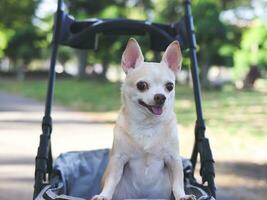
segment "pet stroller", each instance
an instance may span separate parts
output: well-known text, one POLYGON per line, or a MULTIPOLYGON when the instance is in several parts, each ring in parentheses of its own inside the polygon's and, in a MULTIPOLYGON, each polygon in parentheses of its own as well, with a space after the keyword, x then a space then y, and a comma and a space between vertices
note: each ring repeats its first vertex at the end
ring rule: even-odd
POLYGON ((105 35, 143 35, 148 34, 150 38, 150 49, 157 51, 161 51, 165 50, 169 43, 175 40, 179 41, 182 50, 189 49, 191 64, 191 71, 196 109, 195 139, 191 159, 183 159, 185 190, 187 194, 194 194, 198 200, 212 200, 216 199, 214 178, 215 174, 214 169, 214 163, 208 139, 205 136, 205 123, 203 117, 201 102, 201 95, 198 74, 198 66, 196 54, 196 43, 193 25, 193 18, 191 14, 191 4, 190 0, 183 0, 185 14, 180 22, 168 25, 135 20, 123 19, 88 19, 81 21, 74 18, 64 11, 64 1, 58 0, 58 7, 56 12, 52 48, 52 53, 45 110, 45 114, 42 123, 42 131, 38 151, 35 162, 35 177, 34 194, 33 199, 58 200, 70 199, 77 200, 89 199, 94 195, 100 193, 100 180, 107 164, 108 160, 108 149, 83 152, 69 152, 62 154, 53 161, 52 154, 50 136, 52 132, 52 125, 51 110, 54 86, 55 82, 55 65, 58 47, 60 45, 65 45, 73 48, 84 49, 96 49, 97 45, 97 35, 101 33, 105 35), (194 176, 198 155, 200 158, 200 174, 202 178, 202 184, 198 183, 194 176))

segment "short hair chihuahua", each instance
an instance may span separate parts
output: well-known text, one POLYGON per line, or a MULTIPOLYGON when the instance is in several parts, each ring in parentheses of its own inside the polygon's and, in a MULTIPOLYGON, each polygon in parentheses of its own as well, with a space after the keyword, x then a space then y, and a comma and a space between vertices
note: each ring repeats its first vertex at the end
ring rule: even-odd
POLYGON ((192 195, 186 195, 184 191, 184 180, 182 160, 179 154, 179 147, 176 120, 176 116, 174 112, 175 94, 175 74, 181 69, 182 56, 179 44, 177 41, 172 42, 167 48, 160 63, 150 62, 144 62, 144 58, 140 48, 136 40, 131 38, 128 42, 127 46, 122 56, 121 67, 127 75, 121 89, 122 97, 122 105, 114 130, 114 139, 112 148, 110 154, 109 162, 103 177, 103 187, 102 191, 99 195, 95 195, 91 200, 113 200, 136 199, 170 199, 172 193, 176 200, 193 200, 196 198, 192 195))

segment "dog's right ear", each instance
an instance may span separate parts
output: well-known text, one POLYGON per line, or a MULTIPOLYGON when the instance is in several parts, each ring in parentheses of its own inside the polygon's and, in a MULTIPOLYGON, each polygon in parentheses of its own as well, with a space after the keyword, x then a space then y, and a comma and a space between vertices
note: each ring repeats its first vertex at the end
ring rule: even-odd
POLYGON ((182 55, 178 41, 174 41, 169 45, 163 55, 162 61, 167 64, 170 69, 175 73, 176 73, 180 70, 182 62, 182 55))
POLYGON ((135 68, 139 64, 144 61, 144 58, 140 47, 135 39, 131 38, 129 40, 122 56, 121 64, 124 71, 127 74, 129 70, 135 68))

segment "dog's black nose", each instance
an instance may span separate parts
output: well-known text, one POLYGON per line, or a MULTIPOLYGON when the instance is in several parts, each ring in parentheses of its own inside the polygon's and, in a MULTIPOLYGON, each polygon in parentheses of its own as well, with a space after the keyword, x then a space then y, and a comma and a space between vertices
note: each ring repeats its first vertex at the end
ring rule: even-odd
POLYGON ((154 96, 154 100, 157 105, 163 105, 166 99, 166 97, 162 94, 157 94, 154 96))

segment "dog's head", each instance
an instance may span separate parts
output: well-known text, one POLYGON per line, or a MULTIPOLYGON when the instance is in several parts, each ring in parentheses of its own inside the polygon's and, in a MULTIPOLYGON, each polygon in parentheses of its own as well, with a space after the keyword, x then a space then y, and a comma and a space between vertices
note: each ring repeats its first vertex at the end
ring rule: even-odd
POLYGON ((144 62, 144 58, 141 50, 136 40, 134 39, 130 39, 124 52, 122 56, 122 60, 121 64, 123 69, 126 74, 126 78, 124 83, 122 87, 122 93, 124 104, 131 110, 135 112, 140 112, 146 115, 161 116, 173 109, 174 102, 175 96, 175 75, 180 69, 182 60, 182 56, 179 45, 177 41, 171 43, 167 48, 163 55, 161 63, 148 62, 144 62))

